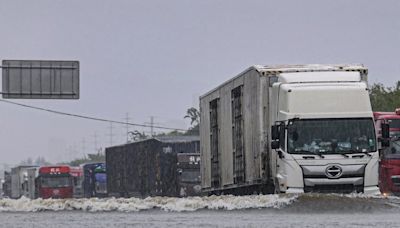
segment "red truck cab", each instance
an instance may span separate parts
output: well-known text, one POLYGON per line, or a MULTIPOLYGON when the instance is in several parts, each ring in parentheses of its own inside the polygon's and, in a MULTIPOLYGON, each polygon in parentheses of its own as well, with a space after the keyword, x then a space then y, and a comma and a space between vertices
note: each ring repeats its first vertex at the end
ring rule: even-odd
POLYGON ((39 197, 44 199, 51 198, 73 198, 73 183, 71 174, 71 170, 69 166, 46 166, 39 169, 38 185, 38 189, 39 197))
POLYGON ((381 154, 379 173, 379 181, 380 191, 384 194, 389 194, 400 195, 400 107, 393 112, 375 112, 374 116, 376 123, 376 129, 378 137, 381 137, 381 124, 388 124, 389 126, 390 143, 389 146, 382 149, 381 154))

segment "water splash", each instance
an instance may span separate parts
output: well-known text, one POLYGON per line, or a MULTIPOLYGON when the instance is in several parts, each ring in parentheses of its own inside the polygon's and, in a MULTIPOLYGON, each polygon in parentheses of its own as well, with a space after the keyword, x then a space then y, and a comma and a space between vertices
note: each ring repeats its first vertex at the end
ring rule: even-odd
POLYGON ((227 195, 223 196, 195 197, 180 198, 164 197, 149 197, 144 199, 134 198, 112 198, 100 199, 96 198, 86 199, 39 199, 31 200, 26 198, 16 199, 0 199, 0 212, 27 212, 50 211, 73 211, 75 210, 93 212, 105 212, 109 211, 130 212, 134 212, 153 209, 159 209, 165 211, 172 211, 176 212, 193 211, 204 209, 215 210, 234 210, 264 208, 281 208, 291 204, 299 197, 295 195, 262 195, 236 196, 227 195))

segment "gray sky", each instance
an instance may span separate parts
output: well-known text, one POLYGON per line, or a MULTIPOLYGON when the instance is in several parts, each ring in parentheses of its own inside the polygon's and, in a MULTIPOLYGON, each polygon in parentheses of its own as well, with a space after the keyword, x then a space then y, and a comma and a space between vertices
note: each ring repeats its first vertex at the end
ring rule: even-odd
MULTIPOLYGON (((400 77, 400 1, 351 1, 347 0, 325 1, 218 1, 212 0, 190 1, 186 0, 136 1, 82 1, 38 0, 34 1, 0 0, 0 59, 22 59, 79 60, 81 65, 81 99, 72 101, 58 100, 12 100, 23 103, 68 112, 121 120, 129 113, 132 122, 139 123, 149 122, 150 116, 154 116, 158 125, 183 128, 188 128, 188 121, 183 119, 187 108, 198 105, 198 96, 204 93, 253 64, 333 63, 363 63, 370 68, 369 81, 393 85, 400 77)), ((71 118, 0 103, 0 163, 16 163, 28 157, 44 156, 51 161, 69 160, 82 155, 94 151, 94 134, 97 134, 98 146, 105 147, 110 145, 109 124, 71 118)), ((125 126, 113 125, 114 144, 124 143, 125 126)))

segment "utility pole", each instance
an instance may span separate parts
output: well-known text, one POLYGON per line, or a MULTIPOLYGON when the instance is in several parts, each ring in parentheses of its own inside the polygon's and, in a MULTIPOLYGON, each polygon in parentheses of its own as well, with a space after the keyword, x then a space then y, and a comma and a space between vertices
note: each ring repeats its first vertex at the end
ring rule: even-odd
POLYGON ((150 116, 150 120, 151 130, 151 137, 155 136, 154 135, 154 116, 150 116))
POLYGON ((108 136, 110 137, 110 146, 114 145, 113 144, 113 135, 114 137, 113 130, 113 125, 111 121, 110 123, 109 132, 110 132, 108 136))
POLYGON ((150 122, 145 122, 145 124, 149 124, 150 126, 150 134, 152 138, 154 135, 154 124, 155 126, 154 119, 155 117, 154 116, 150 116, 150 122))
POLYGON ((93 136, 94 139, 93 143, 94 141, 94 149, 95 153, 98 153, 98 145, 97 136, 98 138, 96 131, 93 136))
POLYGON ((129 113, 126 113, 125 122, 126 120, 126 143, 129 143, 129 136, 130 128, 129 124, 130 120, 129 113))
POLYGON ((84 137, 82 140, 82 153, 84 157, 85 159, 86 157, 86 141, 84 137))

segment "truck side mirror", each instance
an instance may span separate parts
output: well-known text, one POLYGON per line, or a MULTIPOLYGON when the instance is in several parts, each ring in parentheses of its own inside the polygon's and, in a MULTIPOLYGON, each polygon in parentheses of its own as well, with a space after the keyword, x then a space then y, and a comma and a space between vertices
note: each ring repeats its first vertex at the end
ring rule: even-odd
POLYGON ((390 140, 388 139, 382 139, 381 144, 382 147, 389 147, 390 145, 390 140))
POLYGON ((390 135, 389 126, 390 128, 389 124, 385 123, 382 123, 381 126, 381 136, 382 134, 381 142, 381 146, 384 147, 389 147, 390 145, 390 135))
POLYGON ((276 140, 279 139, 279 132, 278 125, 275 125, 271 127, 271 136, 272 140, 276 140))
POLYGON ((276 140, 274 141, 272 141, 271 144, 271 148, 274 149, 278 149, 280 146, 280 141, 276 140))
POLYGON ((386 123, 382 123, 381 126, 381 134, 383 139, 389 139, 390 137, 389 126, 390 125, 386 123))

